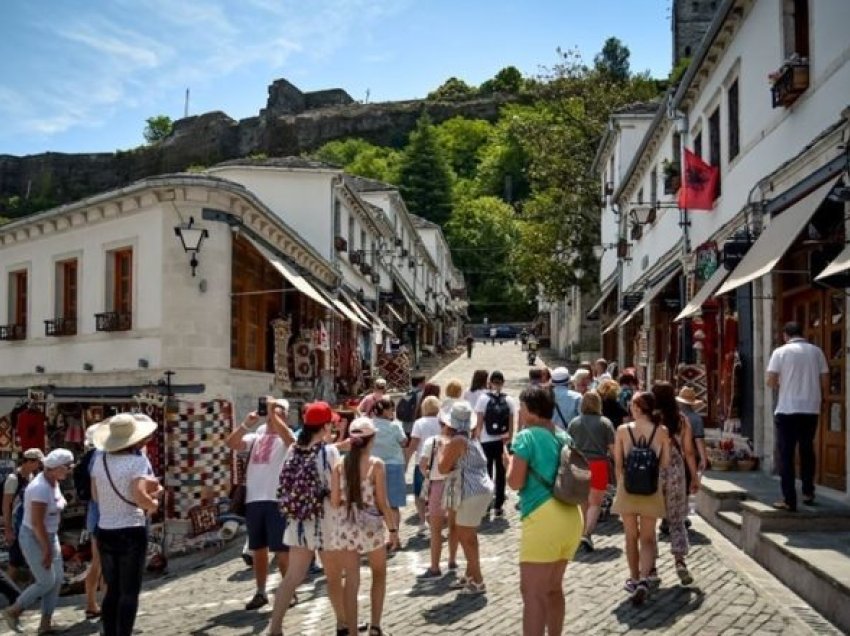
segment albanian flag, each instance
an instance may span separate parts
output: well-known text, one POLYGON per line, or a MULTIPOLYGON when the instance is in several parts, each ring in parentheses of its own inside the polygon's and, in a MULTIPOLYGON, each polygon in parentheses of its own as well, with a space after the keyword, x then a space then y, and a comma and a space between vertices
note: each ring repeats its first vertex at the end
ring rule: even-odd
POLYGON ((719 174, 719 168, 707 164, 698 156, 686 148, 684 154, 684 167, 682 185, 678 194, 678 204, 681 209, 698 210, 711 210, 716 196, 719 174))

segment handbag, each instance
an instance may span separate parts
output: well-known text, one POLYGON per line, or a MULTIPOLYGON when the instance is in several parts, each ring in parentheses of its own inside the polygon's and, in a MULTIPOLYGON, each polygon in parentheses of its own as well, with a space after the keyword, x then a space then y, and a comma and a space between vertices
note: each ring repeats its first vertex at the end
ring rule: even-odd
MULTIPOLYGON (((246 511, 247 485, 240 483, 232 485, 229 495, 229 514, 241 517, 245 517, 246 511)), ((245 467, 245 477, 247 480, 247 471, 250 464, 253 445, 249 448, 248 455, 245 467)))
POLYGON ((431 482, 430 475, 433 469, 437 446, 437 440, 433 443, 429 463, 429 474, 424 476, 423 482, 419 497, 422 500, 427 502, 430 495, 430 488, 431 482))
POLYGON ((442 495, 441 504, 444 509, 453 511, 457 510, 460 505, 462 496, 462 471, 459 467, 447 474, 444 480, 444 487, 442 495))
MULTIPOLYGON (((591 479, 589 463, 585 456, 577 449, 566 443, 560 446, 558 469, 553 482, 546 481, 529 463, 529 468, 533 476, 550 490, 554 498, 563 503, 574 505, 579 505, 587 502, 590 491, 590 485, 591 479)), ((556 435, 551 434, 560 442, 556 435)))

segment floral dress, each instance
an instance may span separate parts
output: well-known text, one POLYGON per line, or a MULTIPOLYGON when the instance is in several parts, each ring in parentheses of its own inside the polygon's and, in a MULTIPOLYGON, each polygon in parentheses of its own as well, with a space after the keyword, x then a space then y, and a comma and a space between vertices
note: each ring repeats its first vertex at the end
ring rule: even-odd
POLYGON ((374 465, 374 459, 366 475, 361 481, 361 493, 363 504, 362 508, 353 507, 349 510, 345 497, 347 490, 344 470, 341 475, 340 485, 343 497, 343 505, 336 509, 332 543, 335 549, 354 551, 361 553, 368 553, 385 546, 386 540, 384 519, 375 502, 374 465))
POLYGON ((681 447, 682 443, 682 435, 678 435, 673 438, 673 442, 670 447, 670 461, 667 468, 661 470, 661 479, 665 502, 666 517, 670 531, 671 552, 676 557, 683 557, 687 555, 689 550, 689 544, 685 522, 689 513, 687 482, 687 467, 681 447))

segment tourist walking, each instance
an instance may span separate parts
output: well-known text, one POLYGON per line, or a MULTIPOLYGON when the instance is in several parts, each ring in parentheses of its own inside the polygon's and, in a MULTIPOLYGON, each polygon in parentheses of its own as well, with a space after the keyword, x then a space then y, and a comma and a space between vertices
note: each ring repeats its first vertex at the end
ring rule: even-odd
POLYGON ((471 333, 468 333, 465 339, 466 348, 467 354, 467 358, 470 359, 471 358, 474 344, 474 338, 471 333))
POLYGON ((245 610, 255 610, 269 603, 266 588, 269 564, 269 552, 274 553, 281 576, 285 575, 288 562, 288 549, 283 540, 286 525, 286 521, 281 511, 277 492, 279 479, 288 448, 295 440, 294 435, 285 422, 289 407, 288 400, 266 396, 267 423, 256 427, 261 415, 251 411, 225 442, 232 451, 248 453, 245 470, 246 495, 245 500, 245 520, 248 537, 248 548, 252 553, 252 564, 256 587, 255 593, 245 606, 245 610))
MULTIPOLYGON (((417 418, 419 406, 423 397, 423 391, 426 381, 426 376, 422 374, 418 373, 411 376, 411 387, 403 396, 399 398, 395 415, 399 421, 405 434, 409 437, 412 430, 413 424, 417 418)), ((372 417, 374 414, 374 405, 372 409, 363 414, 372 417)))
POLYGON ((473 411, 471 405, 461 399, 452 406, 447 427, 450 441, 441 446, 437 461, 439 471, 448 476, 444 487, 443 500, 448 513, 450 527, 454 526, 466 559, 466 573, 457 579, 453 586, 465 594, 480 594, 486 591, 480 564, 477 530, 493 495, 493 484, 487 472, 487 459, 479 443, 469 437, 473 411))
POLYGON ((18 538, 21 551, 34 580, 2 614, 12 632, 21 633, 20 616, 27 609, 40 602, 41 619, 38 628, 38 634, 50 633, 58 628, 51 623, 58 600, 61 587, 64 581, 64 564, 58 536, 60 521, 66 502, 59 485, 70 473, 74 459, 73 453, 65 449, 57 449, 50 452, 43 460, 44 470, 27 485, 24 494, 22 522, 18 538))
POLYGON ((775 508, 793 511, 797 510, 797 497, 795 479, 795 457, 798 445, 803 504, 814 505, 815 497, 814 479, 816 463, 814 443, 824 396, 829 391, 829 369, 823 350, 804 339, 801 325, 795 322, 789 322, 784 326, 783 333, 784 345, 773 351, 768 364, 766 382, 768 386, 778 391, 774 415, 779 455, 782 499, 774 504, 775 508))
POLYGON ((372 410, 376 402, 384 397, 386 393, 387 383, 384 378, 376 378, 373 383, 373 391, 365 396, 360 402, 357 407, 357 414, 368 417, 372 410))
MULTIPOLYGON (((400 509, 406 505, 406 492, 405 473, 406 459, 404 451, 408 443, 408 439, 399 423, 394 420, 394 405, 391 399, 385 397, 378 401, 373 408, 373 420, 376 430, 376 437, 371 451, 373 455, 384 462, 386 476, 387 496, 392 512, 392 517, 389 521, 398 529, 400 523, 400 509)), ((389 548, 392 553, 401 548, 399 537, 397 533, 390 536, 389 548)))
POLYGON ((426 502, 420 498, 420 495, 424 480, 424 474, 421 470, 419 465, 425 440, 440 434, 441 427, 438 417, 441 408, 440 399, 432 395, 423 399, 421 406, 422 416, 415 422, 411 433, 411 437, 406 451, 408 455, 413 455, 415 459, 413 479, 413 488, 416 507, 419 518, 418 534, 424 534, 427 530, 427 519, 426 502))
POLYGON ((707 456, 705 444, 705 437, 703 417, 697 411, 704 406, 703 402, 697 398, 696 392, 692 387, 686 386, 681 388, 676 398, 680 411, 689 421, 694 439, 698 473, 704 472, 707 466, 707 456))
POLYGON ((609 484, 609 458, 613 458, 613 449, 615 434, 615 429, 610 420, 602 415, 602 401, 597 391, 588 391, 581 399, 581 415, 573 419, 569 424, 568 431, 574 446, 588 459, 591 475, 591 482, 588 502, 582 506, 584 521, 584 529, 581 541, 582 547, 591 552, 594 548, 592 536, 600 515, 602 503, 609 484))
POLYGON ((688 419, 680 413, 674 388, 669 382, 657 382, 653 385, 652 393, 655 398, 656 408, 661 416, 661 423, 666 427, 670 442, 669 462, 666 468, 661 471, 662 485, 664 496, 666 513, 663 522, 670 536, 671 552, 674 558, 676 573, 683 585, 690 585, 694 580, 687 567, 685 559, 689 551, 689 544, 686 524, 689 511, 688 493, 695 494, 699 488, 699 478, 697 474, 693 435, 688 419))
POLYGON ((95 448, 93 439, 94 433, 102 423, 91 424, 86 430, 84 440, 84 446, 87 450, 79 460, 74 469, 73 477, 76 493, 79 500, 86 503, 86 530, 89 536, 92 557, 87 570, 84 582, 86 601, 85 615, 87 619, 95 619, 100 617, 102 612, 99 604, 98 595, 100 588, 104 587, 101 558, 97 540, 97 528, 100 516, 98 502, 92 499, 91 474, 96 461, 98 461, 103 452, 95 448))
POLYGON ((558 367, 551 371, 552 389, 555 408, 553 418, 553 422, 562 430, 566 431, 569 424, 572 420, 580 414, 580 410, 581 394, 569 387, 571 378, 569 371, 566 367, 558 367))
MULTIPOLYGON (((325 568, 335 568, 337 556, 333 539, 335 518, 330 500, 333 467, 339 462, 339 452, 334 446, 324 441, 337 417, 327 402, 318 401, 305 405, 302 417, 302 427, 294 443, 289 449, 280 474, 280 505, 286 519, 284 542, 289 548, 289 561, 286 573, 276 592, 269 630, 270 635, 282 635, 283 620, 298 587, 304 581, 317 550, 325 568)), ((329 579, 328 596, 336 616, 344 616, 341 588, 337 581, 332 585, 329 579)))
POLYGON ((504 376, 501 371, 495 370, 490 374, 489 383, 490 389, 481 396, 474 408, 480 430, 477 436, 486 457, 487 472, 495 483, 493 506, 493 514, 497 517, 503 516, 504 512, 503 508, 506 496, 506 446, 513 436, 518 409, 515 399, 503 392, 504 376))
POLYGON ((590 370, 583 368, 579 368, 572 374, 571 382, 575 391, 582 395, 591 388, 592 375, 590 370))
POLYGON ((625 584, 625 589, 630 595, 633 603, 642 604, 649 594, 649 576, 654 566, 657 548, 655 534, 657 520, 665 515, 664 499, 660 479, 660 470, 669 464, 669 439, 666 428, 655 417, 655 397, 650 393, 644 392, 635 394, 630 405, 633 421, 619 427, 616 432, 614 453, 617 478, 617 490, 611 510, 620 515, 624 526, 626 554, 629 568, 629 577, 625 584))
POLYGON ((360 555, 367 555, 371 573, 370 608, 371 612, 368 635, 379 636, 383 633, 380 626, 386 592, 387 563, 385 525, 390 535, 397 534, 398 528, 394 523, 386 493, 386 480, 383 461, 370 455, 376 439, 377 430, 371 420, 361 417, 354 420, 349 427, 350 451, 334 468, 332 477, 331 502, 338 512, 333 530, 332 545, 342 553, 339 559, 332 559, 324 566, 329 583, 342 588, 342 615, 337 614, 337 635, 358 634, 358 595, 360 579, 360 555))
MULTIPOLYGON (((419 467, 426 479, 420 498, 426 500, 430 532, 430 566, 425 572, 419 575, 420 580, 441 577, 440 561, 442 546, 442 531, 446 522, 447 512, 443 505, 443 494, 446 475, 440 472, 437 459, 443 446, 450 441, 450 431, 448 424, 451 410, 440 419, 441 429, 440 434, 430 437, 424 442, 419 462, 419 467)), ((451 524, 448 531, 448 570, 457 570, 456 558, 458 545, 456 526, 451 524)))
MULTIPOLYGON (((5 545, 8 551, 8 573, 11 580, 16 582, 19 569, 26 567, 26 562, 18 541, 18 537, 23 518, 24 510, 23 504, 25 489, 41 469, 44 458, 43 452, 38 448, 28 448, 23 454, 18 468, 8 475, 3 483, 2 515, 4 522, 5 545)), ((17 593, 9 592, 15 597, 17 593)), ((12 603, 15 598, 9 598, 12 603)))
POLYGON ((562 503, 553 497, 550 484, 554 483, 559 464, 562 445, 569 443, 569 436, 552 422, 555 407, 552 393, 544 387, 528 387, 521 393, 519 415, 523 428, 514 439, 508 477, 510 487, 519 492, 522 527, 520 551, 520 587, 523 600, 523 636, 561 635, 563 629, 565 606, 563 581, 568 562, 574 557, 582 532, 582 515, 578 506, 562 503))
POLYGON ((105 636, 128 636, 132 634, 137 612, 148 545, 147 513, 154 513, 159 507, 158 495, 163 488, 154 477, 150 462, 141 451, 155 432, 158 424, 143 414, 119 413, 100 425, 93 433, 93 445, 101 451, 91 470, 92 497, 98 504, 99 516, 96 534, 101 556, 103 574, 107 588, 102 604, 102 624, 105 636))
POLYGON ((615 429, 621 425, 629 416, 627 409, 620 403, 620 386, 617 381, 610 379, 605 379, 600 382, 596 390, 601 399, 602 409, 602 413, 612 424, 615 429))
MULTIPOLYGON (((466 401, 475 408, 481 396, 487 391, 488 385, 489 374, 487 370, 479 369, 474 371, 471 379, 469 388, 463 392, 461 399, 466 401)), ((478 426, 477 417, 471 426, 476 435, 480 432, 478 426)), ((448 416, 448 411, 445 411, 444 421, 448 416)))

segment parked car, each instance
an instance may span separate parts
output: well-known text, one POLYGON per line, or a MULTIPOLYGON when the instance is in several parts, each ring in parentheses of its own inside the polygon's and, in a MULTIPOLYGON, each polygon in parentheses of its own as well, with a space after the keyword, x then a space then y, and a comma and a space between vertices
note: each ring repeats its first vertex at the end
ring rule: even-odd
POLYGON ((502 325, 497 327, 497 338, 510 339, 516 338, 519 334, 519 330, 513 326, 507 325, 502 325))

